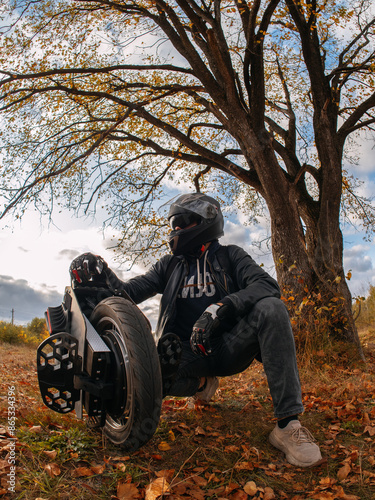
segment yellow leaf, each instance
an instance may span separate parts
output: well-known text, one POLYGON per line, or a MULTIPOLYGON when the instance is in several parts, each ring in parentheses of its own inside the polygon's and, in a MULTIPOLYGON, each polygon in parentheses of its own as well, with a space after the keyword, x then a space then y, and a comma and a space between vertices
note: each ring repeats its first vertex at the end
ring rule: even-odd
POLYGON ((53 463, 50 464, 46 465, 45 465, 44 469, 48 475, 48 476, 52 477, 59 476, 61 472, 61 470, 57 464, 53 463))
POLYGON ((145 500, 155 500, 160 496, 167 492, 169 488, 169 483, 163 478, 158 478, 153 481, 146 487, 145 494, 145 500))
POLYGON ((115 468, 121 471, 121 472, 125 472, 126 468, 126 465, 124 463, 120 462, 115 464, 115 468))
POLYGON ((240 462, 235 465, 235 468, 241 470, 253 470, 254 468, 254 467, 253 463, 248 461, 243 461, 245 462, 240 462))
POLYGON ((91 469, 95 474, 102 474, 104 472, 105 468, 105 466, 103 465, 98 465, 96 466, 92 466, 91 469))
POLYGON ((366 411, 363 416, 363 422, 365 425, 369 425, 371 422, 369 415, 366 411))
POLYGON ((350 464, 346 462, 339 470, 337 473, 337 476, 340 481, 344 480, 347 477, 351 470, 350 464))
POLYGON ((255 496, 258 490, 258 489, 255 482, 254 481, 250 481, 246 483, 243 489, 244 489, 245 493, 246 493, 251 496, 255 496))
POLYGON ((264 493, 263 500, 274 500, 276 498, 274 492, 272 488, 266 486, 264 489, 264 493))
POLYGON ((156 472, 156 476, 159 478, 165 478, 163 479, 170 483, 172 481, 174 474, 175 470, 173 469, 164 469, 166 470, 161 470, 156 472))
POLYGON ((162 451, 166 451, 172 448, 170 446, 167 442, 163 441, 159 443, 158 448, 158 449, 162 451))
POLYGON ((75 477, 88 477, 94 475, 93 471, 89 468, 85 467, 78 467, 72 471, 72 476, 75 477))
POLYGON ((120 500, 134 500, 139 498, 139 491, 137 487, 133 484, 131 483, 127 483, 119 482, 117 485, 117 498, 120 500))
POLYGON ((248 496, 243 490, 238 490, 236 491, 230 495, 231 500, 247 500, 248 496))

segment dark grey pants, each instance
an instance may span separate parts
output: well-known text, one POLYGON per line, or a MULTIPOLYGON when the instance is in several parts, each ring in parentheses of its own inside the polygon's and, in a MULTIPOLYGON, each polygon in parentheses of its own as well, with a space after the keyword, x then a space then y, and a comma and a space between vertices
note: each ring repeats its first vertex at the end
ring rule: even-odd
POLYGON ((273 403, 275 415, 278 419, 303 412, 300 383, 297 366, 294 339, 288 314, 283 302, 276 298, 265 298, 258 302, 245 317, 238 319, 233 318, 232 326, 212 340, 212 354, 206 357, 197 356, 192 352, 188 341, 183 342, 183 354, 176 378, 169 392, 173 396, 193 396, 197 391, 201 377, 212 376, 228 376, 242 372, 249 366, 254 359, 260 355, 266 375, 273 403))

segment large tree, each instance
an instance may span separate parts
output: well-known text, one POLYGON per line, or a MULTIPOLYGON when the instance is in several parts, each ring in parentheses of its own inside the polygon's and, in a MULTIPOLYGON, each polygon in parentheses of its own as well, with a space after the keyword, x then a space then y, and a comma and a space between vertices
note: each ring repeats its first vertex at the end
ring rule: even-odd
MULTIPOLYGON (((124 238, 119 247, 132 240, 135 255, 147 247, 158 248, 164 234, 162 218, 156 207, 163 190, 171 181, 192 183, 198 189, 214 191, 250 210, 256 209, 258 200, 264 201, 269 212, 273 255, 280 284, 299 312, 310 304, 314 310, 327 310, 327 324, 337 333, 353 342, 359 342, 351 311, 351 297, 343 271, 343 240, 340 228, 340 210, 343 192, 353 193, 343 170, 344 147, 349 135, 366 128, 371 131, 375 120, 374 66, 374 21, 370 1, 308 0, 90 0, 11 0, 3 4, 2 49, 0 54, 2 122, 2 191, 5 200, 3 216, 15 209, 18 217, 30 202, 51 208, 55 203, 88 209, 98 203, 108 204, 110 221, 122 221, 124 238)), ((356 196, 357 208, 369 221, 371 213, 356 196)))

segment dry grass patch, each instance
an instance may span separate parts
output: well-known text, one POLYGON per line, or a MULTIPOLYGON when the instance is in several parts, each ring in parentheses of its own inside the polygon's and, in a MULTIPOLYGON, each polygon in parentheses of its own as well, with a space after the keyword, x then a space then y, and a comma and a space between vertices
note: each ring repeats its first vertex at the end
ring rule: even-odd
POLYGON ((17 493, 11 497, 6 488, 7 460, 9 456, 9 440, 3 428, 0 443, 1 498, 33 499, 141 499, 153 500, 159 497, 169 500, 212 499, 244 500, 248 498, 310 500, 372 500, 375 487, 375 372, 374 352, 369 347, 375 338, 370 334, 364 338, 368 364, 334 362, 332 355, 329 363, 319 352, 309 366, 300 368, 306 411, 301 420, 318 439, 327 462, 313 469, 299 469, 288 464, 281 453, 268 443, 268 435, 274 424, 271 401, 262 365, 258 362, 238 376, 222 379, 213 405, 188 409, 185 399, 171 398, 164 401, 160 425, 153 439, 139 451, 131 455, 103 440, 100 433, 89 430, 72 415, 60 415, 45 409, 38 392, 35 363, 35 350, 24 346, 2 345, 0 425, 7 426, 7 390, 10 385, 16 385, 17 435, 17 493))

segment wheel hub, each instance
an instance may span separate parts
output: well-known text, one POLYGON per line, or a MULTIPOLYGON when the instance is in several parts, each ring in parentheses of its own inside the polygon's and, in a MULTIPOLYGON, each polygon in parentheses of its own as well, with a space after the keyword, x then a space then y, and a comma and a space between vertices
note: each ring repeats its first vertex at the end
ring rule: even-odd
POLYGON ((114 394, 112 399, 107 402, 106 409, 107 413, 113 418, 127 417, 125 413, 127 398, 127 376, 126 372, 127 364, 127 353, 124 353, 124 346, 115 330, 106 330, 101 336, 111 351, 111 361, 110 380, 114 386, 114 394))

